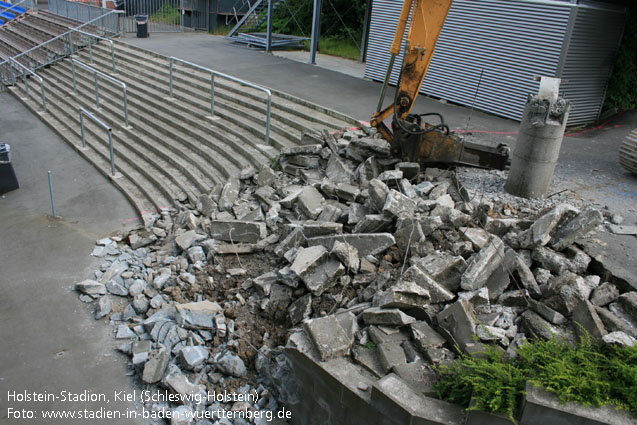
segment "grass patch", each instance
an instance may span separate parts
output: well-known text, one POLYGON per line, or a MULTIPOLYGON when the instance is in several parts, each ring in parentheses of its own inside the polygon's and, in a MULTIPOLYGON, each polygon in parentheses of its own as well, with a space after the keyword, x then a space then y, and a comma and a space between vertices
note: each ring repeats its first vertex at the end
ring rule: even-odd
MULTIPOLYGON (((321 37, 319 41, 319 53, 324 54, 341 57, 349 59, 358 60, 360 59, 360 49, 354 44, 352 40, 348 38, 332 37, 321 37)), ((311 40, 307 40, 303 42, 304 50, 310 51, 311 40)))
POLYGON ((527 381, 557 395, 561 403, 576 402, 586 406, 597 407, 609 405, 627 410, 637 418, 637 347, 612 346, 604 345, 591 337, 584 335, 576 348, 558 339, 529 341, 518 350, 518 356, 512 360, 505 358, 503 351, 496 347, 489 347, 484 358, 474 358, 463 356, 451 365, 439 368, 440 379, 435 387, 440 398, 468 408, 472 396, 477 400, 472 409, 504 414, 514 421, 527 381))
POLYGON ((227 36, 228 34, 234 26, 235 25, 220 25, 214 29, 209 32, 210 34, 215 35, 223 36, 227 36))

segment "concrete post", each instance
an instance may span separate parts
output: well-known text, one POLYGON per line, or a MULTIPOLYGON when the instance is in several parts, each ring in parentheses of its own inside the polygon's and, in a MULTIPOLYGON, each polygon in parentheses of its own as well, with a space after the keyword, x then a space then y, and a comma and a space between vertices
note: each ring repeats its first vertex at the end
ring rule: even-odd
POLYGON ((528 198, 543 198, 551 185, 570 109, 569 101, 558 97, 560 79, 542 77, 539 94, 530 96, 524 111, 517 142, 513 152, 511 166, 505 187, 506 191, 513 195, 528 198))

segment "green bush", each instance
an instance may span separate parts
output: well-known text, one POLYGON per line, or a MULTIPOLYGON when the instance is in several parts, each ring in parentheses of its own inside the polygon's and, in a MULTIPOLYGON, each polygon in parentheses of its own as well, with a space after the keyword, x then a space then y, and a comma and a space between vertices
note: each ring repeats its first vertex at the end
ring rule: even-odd
POLYGON ((586 335, 582 337, 577 347, 558 339, 529 341, 517 351, 518 355, 512 360, 505 358, 502 350, 496 347, 489 347, 482 358, 461 357, 451 365, 439 368, 439 379, 436 388, 439 398, 468 407, 472 396, 477 402, 471 409, 504 414, 513 420, 524 393, 525 382, 529 381, 534 385, 545 388, 556 395, 562 403, 576 402, 586 406, 599 407, 605 405, 610 405, 627 410, 637 417, 637 347, 607 346, 586 335))
POLYGON ((179 9, 173 6, 169 3, 164 3, 154 15, 153 14, 152 20, 155 22, 161 22, 159 23, 178 25, 180 22, 180 14, 179 9))

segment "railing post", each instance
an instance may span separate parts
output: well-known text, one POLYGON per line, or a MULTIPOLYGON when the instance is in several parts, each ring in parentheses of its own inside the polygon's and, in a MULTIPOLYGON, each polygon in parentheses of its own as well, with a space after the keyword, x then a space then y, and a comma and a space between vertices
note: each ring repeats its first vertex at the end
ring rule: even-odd
POLYGON ((270 125, 271 105, 271 93, 268 92, 267 95, 268 95, 267 104, 266 126, 266 144, 270 145, 270 125))
POLYGON ((25 98, 28 98, 29 96, 29 87, 28 82, 26 76, 26 72, 23 72, 23 82, 25 86, 25 98))
POLYGON ((211 75, 211 116, 214 116, 214 91, 215 85, 214 81, 215 79, 215 75, 213 72, 211 75))
POLYGON ((122 84, 124 84, 123 89, 123 93, 124 111, 125 123, 125 127, 129 127, 128 115, 127 100, 127 91, 125 83, 122 84))
POLYGON ((84 125, 84 115, 80 109, 80 121, 81 133, 82 147, 85 148, 86 146, 85 136, 84 125))
POLYGON ((88 38, 89 53, 90 63, 93 64, 93 60, 92 45, 92 39, 93 38, 89 37, 88 38))
POLYGON ((109 128, 108 132, 109 144, 110 159, 111 165, 111 175, 114 176, 115 174, 114 152, 112 137, 112 130, 109 128))
POLYGON ((71 61, 72 71, 73 86, 74 94, 77 95, 76 79, 76 75, 75 64, 72 59, 71 61))
POLYGON ((54 194, 53 186, 52 175, 51 171, 48 171, 48 179, 50 194, 51 206, 52 212, 52 216, 53 218, 57 217, 56 210, 54 194))
POLYGON ((98 76, 95 72, 94 75, 94 80, 95 90, 96 104, 96 108, 98 109, 100 108, 99 101, 99 93, 98 76))
POLYGON ((172 56, 169 60, 169 95, 172 99, 173 95, 173 60, 172 56))
POLYGON ((111 48, 111 53, 112 65, 112 69, 114 73, 117 72, 116 69, 115 60, 114 49, 114 45, 112 41, 110 42, 111 48))

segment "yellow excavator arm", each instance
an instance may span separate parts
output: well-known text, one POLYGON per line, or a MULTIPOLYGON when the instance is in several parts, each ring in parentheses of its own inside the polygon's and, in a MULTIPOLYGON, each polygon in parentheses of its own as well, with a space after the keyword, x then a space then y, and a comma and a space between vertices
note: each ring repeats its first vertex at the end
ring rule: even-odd
POLYGON ((454 135, 449 134, 449 130, 440 114, 434 113, 415 115, 411 112, 434 54, 435 48, 452 4, 452 0, 404 0, 403 6, 390 52, 390 60, 376 113, 372 117, 370 122, 390 144, 392 153, 405 161, 418 162, 422 165, 451 165, 456 164, 490 168, 504 169, 508 162, 508 149, 505 145, 492 148, 462 141, 454 135), (399 55, 403 38, 410 16, 411 20, 405 44, 405 48, 398 86, 392 103, 383 109, 385 92, 396 57, 399 55), (422 122, 422 117, 434 115, 440 119, 440 123, 435 125, 422 122), (392 129, 388 129, 384 121, 393 115, 392 129))

